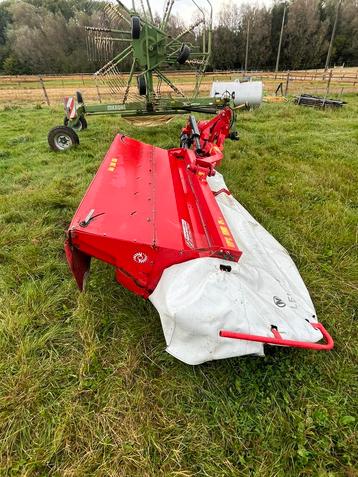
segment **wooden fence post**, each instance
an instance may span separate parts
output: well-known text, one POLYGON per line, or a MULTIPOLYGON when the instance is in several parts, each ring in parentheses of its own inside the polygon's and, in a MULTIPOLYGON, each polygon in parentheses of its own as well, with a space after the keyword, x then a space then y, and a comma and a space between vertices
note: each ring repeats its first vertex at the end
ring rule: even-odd
POLYGON ((285 88, 285 92, 284 96, 287 96, 288 92, 289 83, 290 79, 290 71, 288 71, 287 74, 285 88))
POLYGON ((101 104, 102 102, 101 97, 97 81, 97 78, 95 78, 95 83, 97 94, 98 99, 101 104))
POLYGON ((47 105, 50 106, 50 102, 45 86, 44 82, 41 76, 39 76, 39 79, 43 92, 47 105))

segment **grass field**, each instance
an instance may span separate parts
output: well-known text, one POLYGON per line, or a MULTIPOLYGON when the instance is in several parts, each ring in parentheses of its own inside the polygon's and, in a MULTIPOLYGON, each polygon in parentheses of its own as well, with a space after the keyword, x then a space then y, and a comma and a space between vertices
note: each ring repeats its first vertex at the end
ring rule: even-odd
POLYGON ((319 317, 336 340, 333 352, 319 352, 269 347, 266 358, 250 357, 224 360, 193 367, 183 364, 164 352, 165 344, 158 315, 152 305, 115 284, 112 268, 94 260, 87 291, 80 295, 68 270, 63 249, 64 233, 84 192, 117 130, 162 147, 176 147, 183 117, 161 127, 139 128, 115 117, 89 117, 89 129, 81 134, 81 147, 65 154, 50 153, 46 139, 48 129, 61 122, 62 114, 59 110, 29 108, 0 111, 0 476, 68 476, 189 477, 280 476, 358 477, 357 400, 357 318, 358 260, 357 238, 358 208, 358 97, 346 96, 348 103, 341 111, 312 110, 290 104, 265 104, 260 110, 242 113, 239 120, 241 142, 227 142, 222 170, 233 195, 290 251, 311 293, 319 317))

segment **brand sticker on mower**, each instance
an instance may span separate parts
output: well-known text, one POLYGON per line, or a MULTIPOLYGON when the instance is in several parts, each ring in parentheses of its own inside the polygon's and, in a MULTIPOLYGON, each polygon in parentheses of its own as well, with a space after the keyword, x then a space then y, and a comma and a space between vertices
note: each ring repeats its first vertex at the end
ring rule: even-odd
POLYGON ((127 107, 123 104, 114 104, 112 105, 107 105, 107 111, 118 110, 123 110, 127 107))
POLYGON ((181 220, 183 233, 185 241, 189 248, 194 248, 194 245, 192 236, 189 224, 183 219, 181 220))
POLYGON ((148 261, 148 256, 143 252, 138 252, 133 255, 133 260, 137 263, 142 264, 148 261))

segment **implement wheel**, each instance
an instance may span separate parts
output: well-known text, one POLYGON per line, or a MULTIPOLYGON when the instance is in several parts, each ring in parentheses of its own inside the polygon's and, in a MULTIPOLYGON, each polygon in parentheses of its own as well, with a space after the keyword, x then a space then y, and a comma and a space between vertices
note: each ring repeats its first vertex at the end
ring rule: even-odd
POLYGON ((141 75, 137 76, 137 82, 139 94, 141 96, 145 96, 147 92, 146 81, 146 79, 144 75, 141 75))
POLYGON ((188 45, 184 44, 182 44, 179 54, 177 58, 177 62, 180 64, 185 64, 185 63, 188 59, 190 55, 191 51, 188 45))
POLYGON ((141 30, 140 19, 138 16, 133 16, 131 19, 131 33, 132 39, 139 39, 141 30))
POLYGON ((71 128, 66 126, 57 126, 50 130, 48 137, 48 142, 51 149, 57 152, 62 152, 67 150, 79 144, 79 140, 78 136, 75 131, 71 128))

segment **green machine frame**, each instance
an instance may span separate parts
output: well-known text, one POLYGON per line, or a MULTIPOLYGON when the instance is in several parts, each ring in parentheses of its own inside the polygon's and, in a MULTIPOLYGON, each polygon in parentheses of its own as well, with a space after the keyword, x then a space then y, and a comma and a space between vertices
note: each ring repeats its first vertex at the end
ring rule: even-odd
MULTIPOLYGON (((87 27, 89 56, 91 59, 91 49, 97 53, 104 50, 108 57, 116 48, 121 48, 120 52, 109 59, 95 74, 96 80, 100 80, 111 90, 111 96, 121 100, 105 104, 86 105, 80 92, 75 98, 66 98, 65 103, 66 115, 64 125, 52 129, 48 137, 50 146, 55 150, 64 150, 79 142, 77 132, 87 127, 85 115, 118 114, 124 117, 166 115, 182 114, 188 112, 214 114, 223 107, 230 106, 235 112, 235 107, 230 96, 215 98, 199 96, 202 79, 210 59, 212 46, 212 6, 210 0, 205 0, 209 10, 206 13, 196 0, 192 0, 199 13, 197 19, 189 26, 173 37, 169 30, 170 18, 175 0, 167 0, 163 17, 159 23, 154 21, 149 0, 146 0, 146 8, 141 0, 141 13, 137 10, 135 0, 132 1, 132 8, 128 9, 121 1, 117 0, 118 5, 107 4, 107 12, 111 18, 129 29, 87 27), (196 79, 193 92, 189 97, 171 81, 161 67, 172 68, 186 64, 193 65, 196 69, 196 79), (200 26, 202 27, 200 40, 194 36, 194 42, 187 42, 187 36, 200 26), (168 95, 161 95, 159 88, 155 89, 155 79, 159 85, 165 83, 172 93, 168 95), (122 72, 124 62, 130 65, 129 71, 125 76, 122 72), (138 83, 133 87, 134 80, 138 83)), ((235 120, 232 125, 232 137, 235 137, 235 120)))

